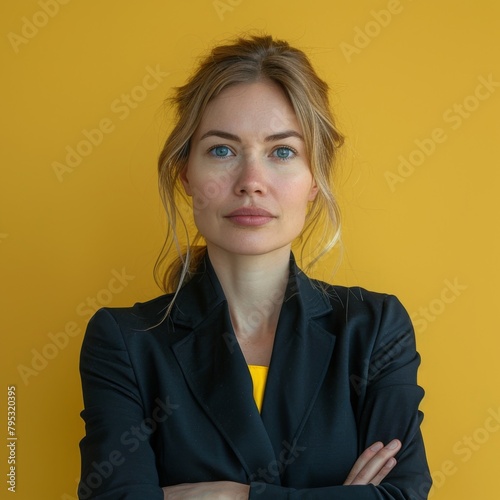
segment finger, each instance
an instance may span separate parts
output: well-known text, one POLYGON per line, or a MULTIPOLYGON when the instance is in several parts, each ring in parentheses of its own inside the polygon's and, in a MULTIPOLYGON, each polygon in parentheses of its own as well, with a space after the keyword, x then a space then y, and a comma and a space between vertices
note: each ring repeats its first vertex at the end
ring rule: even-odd
POLYGON ((393 440, 386 446, 380 449, 364 466, 356 475, 351 482, 352 485, 365 485, 373 483, 373 481, 381 481, 395 465, 396 463, 389 460, 397 454, 401 447, 401 442, 398 440, 393 440))
POLYGON ((389 473, 395 466, 397 462, 395 458, 390 458, 382 468, 375 476, 370 482, 370 484, 376 485, 376 486, 380 484, 389 473))
POLYGON ((401 442, 398 440, 392 440, 389 444, 378 451, 355 476, 352 480, 350 484, 355 485, 365 485, 370 484, 374 481, 381 481, 395 465, 395 462, 389 461, 392 458, 397 454, 401 447, 401 442))
POLYGON ((344 485, 350 485, 354 479, 359 473, 369 462, 383 447, 383 442, 376 442, 368 448, 359 456, 348 475, 344 485))

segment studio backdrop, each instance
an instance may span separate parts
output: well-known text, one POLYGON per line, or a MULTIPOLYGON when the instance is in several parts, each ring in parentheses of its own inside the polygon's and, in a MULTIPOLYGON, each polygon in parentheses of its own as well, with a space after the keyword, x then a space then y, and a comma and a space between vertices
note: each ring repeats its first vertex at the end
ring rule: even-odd
POLYGON ((500 4, 493 0, 391 0, 353 1, 215 0, 173 1, 21 0, 2 2, 0 20, 2 76, 0 216, 1 312, 0 414, 2 419, 1 498, 75 500, 79 468, 78 442, 84 434, 78 360, 85 327, 92 314, 102 306, 126 306, 161 294, 151 274, 167 228, 157 192, 156 159, 173 119, 164 103, 172 88, 183 83, 200 58, 213 45, 242 33, 269 33, 305 50, 331 89, 331 102, 346 140, 336 178, 336 189, 343 212, 343 257, 337 271, 338 250, 315 267, 314 276, 340 284, 393 293, 404 303, 414 322, 418 349, 423 358, 418 381, 425 389, 423 431, 434 483, 432 498, 448 500, 491 499, 498 498, 498 460, 500 449, 499 332, 498 319, 499 246, 498 219, 500 112, 500 4))

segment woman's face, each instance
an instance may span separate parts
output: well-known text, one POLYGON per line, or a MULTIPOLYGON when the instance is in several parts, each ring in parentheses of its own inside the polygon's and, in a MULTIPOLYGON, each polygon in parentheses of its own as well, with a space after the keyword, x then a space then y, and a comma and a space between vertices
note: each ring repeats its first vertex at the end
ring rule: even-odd
POLYGON ((181 176, 186 193, 193 198, 194 219, 199 231, 206 240, 209 251, 219 251, 243 255, 260 255, 281 250, 289 250, 292 242, 300 233, 304 225, 307 206, 316 196, 317 188, 310 170, 300 127, 292 107, 282 89, 271 81, 260 81, 254 83, 233 85, 227 88, 210 102, 191 141, 188 162, 181 176))

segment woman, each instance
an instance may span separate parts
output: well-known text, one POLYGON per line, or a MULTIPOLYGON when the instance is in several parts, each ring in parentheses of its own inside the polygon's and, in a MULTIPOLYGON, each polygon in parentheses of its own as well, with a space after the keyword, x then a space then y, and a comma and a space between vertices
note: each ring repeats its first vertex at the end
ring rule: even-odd
POLYGON ((430 481, 420 429, 422 415, 417 408, 424 392, 415 382, 419 361, 409 316, 394 296, 311 281, 297 266, 290 248, 298 238, 306 242, 320 223, 324 240, 314 242, 317 259, 337 242, 339 231, 338 209, 330 189, 332 165, 342 140, 329 110, 326 84, 318 78, 303 52, 265 36, 246 38, 215 48, 190 80, 176 91, 177 122, 159 159, 159 181, 171 229, 171 241, 181 254, 164 275, 163 284, 171 293, 130 308, 100 309, 89 323, 81 354, 81 372, 85 407, 86 437, 81 441, 82 471, 79 498, 120 499, 254 498, 271 499, 426 499, 430 481), (189 243, 186 216, 180 213, 178 194, 191 198, 191 210, 199 235, 189 243), (182 233, 187 239, 187 253, 180 252, 182 233))

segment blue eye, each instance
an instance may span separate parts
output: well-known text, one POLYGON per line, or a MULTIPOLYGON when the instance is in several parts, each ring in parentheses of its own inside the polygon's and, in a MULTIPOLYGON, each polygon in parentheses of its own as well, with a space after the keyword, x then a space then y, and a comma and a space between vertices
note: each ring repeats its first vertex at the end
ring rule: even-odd
POLYGON ((282 147, 284 146, 276 148, 273 152, 276 157, 282 160, 287 160, 292 158, 296 153, 294 150, 288 147, 282 147))
POLYGON ((214 147, 210 149, 210 154, 216 157, 224 158, 225 157, 231 156, 231 150, 226 146, 218 145, 220 146, 214 146, 214 147))

